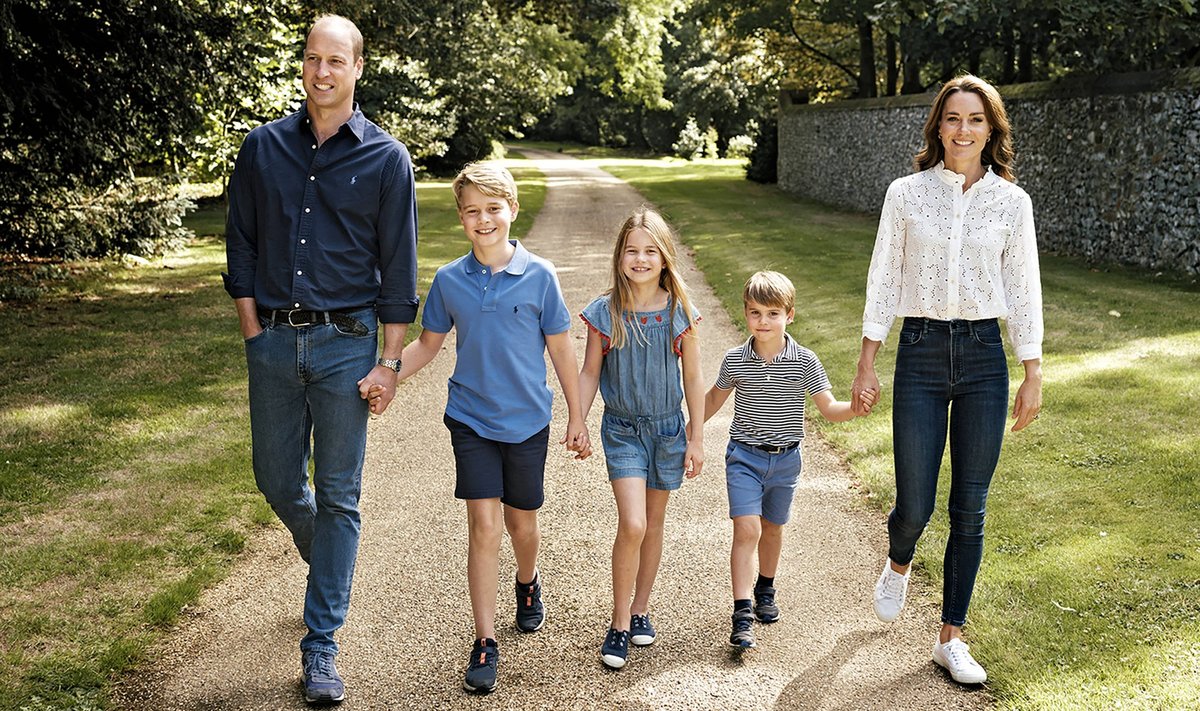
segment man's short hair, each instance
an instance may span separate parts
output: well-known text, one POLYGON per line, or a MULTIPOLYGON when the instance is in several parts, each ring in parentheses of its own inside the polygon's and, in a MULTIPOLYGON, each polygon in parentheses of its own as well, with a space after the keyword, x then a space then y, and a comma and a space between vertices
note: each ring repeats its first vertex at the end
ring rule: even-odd
POLYGON ((346 17, 340 15, 329 13, 318 16, 310 27, 308 34, 306 34, 306 42, 308 36, 317 25, 327 21, 342 23, 350 30, 353 55, 352 59, 356 61, 363 56, 364 44, 362 34, 354 23, 346 17))
POLYGON ((779 308, 790 312, 794 307, 795 297, 795 289, 793 283, 783 274, 773 271, 760 271, 755 273, 746 281, 743 292, 743 300, 745 305, 752 301, 765 306, 779 308))
POLYGON ((498 162, 494 161, 471 162, 462 168, 452 183, 452 188, 457 204, 461 207, 461 192, 466 185, 472 185, 485 196, 505 199, 512 206, 517 205, 517 185, 511 173, 498 162))

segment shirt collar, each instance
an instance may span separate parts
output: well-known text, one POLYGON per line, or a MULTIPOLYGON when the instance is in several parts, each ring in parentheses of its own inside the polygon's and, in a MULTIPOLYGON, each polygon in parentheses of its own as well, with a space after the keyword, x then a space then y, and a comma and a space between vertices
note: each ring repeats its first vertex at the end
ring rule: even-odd
MULTIPOLYGON (((530 262, 530 254, 520 241, 515 239, 510 239, 509 243, 515 247, 515 251, 508 265, 502 270, 516 276, 523 274, 530 262)), ((469 274, 480 272, 486 269, 475 256, 473 250, 467 254, 463 264, 464 271, 469 274)))
MULTIPOLYGON (((352 116, 342 125, 349 128, 349 129, 361 143, 364 137, 366 121, 365 116, 359 108, 359 104, 356 101, 353 105, 352 116)), ((307 110, 307 101, 301 103, 300 113, 301 119, 299 125, 308 135, 312 135, 312 131, 310 121, 307 110)), ((341 127, 338 128, 340 133, 341 127)))
MULTIPOLYGON (((783 349, 772 362, 797 361, 800 359, 800 348, 798 343, 785 331, 785 344, 783 349)), ((762 358, 755 352, 753 346, 754 339, 752 335, 744 344, 741 351, 741 357, 744 362, 764 362, 762 358)))
MULTIPOLYGON (((933 169, 934 173, 946 184, 960 187, 965 181, 965 176, 945 168, 944 161, 939 161, 933 169)), ((985 186, 997 178, 990 165, 985 165, 985 173, 977 183, 977 185, 985 186)))

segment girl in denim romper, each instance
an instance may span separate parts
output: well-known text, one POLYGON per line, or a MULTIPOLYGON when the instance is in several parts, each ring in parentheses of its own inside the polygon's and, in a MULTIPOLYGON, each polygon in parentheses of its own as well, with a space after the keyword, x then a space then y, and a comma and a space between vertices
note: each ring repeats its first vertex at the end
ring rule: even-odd
POLYGON ((641 208, 622 225, 614 250, 612 268, 613 287, 586 307, 580 316, 589 327, 585 359, 580 378, 581 396, 585 417, 599 389, 605 404, 601 430, 609 477, 617 504, 619 519, 612 560, 614 602, 611 623, 600 651, 602 662, 612 668, 624 667, 630 643, 642 647, 654 643, 656 634, 648 615, 649 598, 661 558, 665 512, 669 493, 681 486, 684 476, 697 477, 703 464, 704 385, 695 325, 699 320, 677 268, 672 230, 657 212, 641 208), (685 398, 689 415, 686 429, 680 406, 685 398))

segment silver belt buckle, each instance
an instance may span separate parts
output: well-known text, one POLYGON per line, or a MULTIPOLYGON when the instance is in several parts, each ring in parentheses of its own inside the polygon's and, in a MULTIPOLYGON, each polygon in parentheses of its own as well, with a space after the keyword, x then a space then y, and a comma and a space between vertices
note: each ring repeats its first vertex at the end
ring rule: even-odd
POLYGON ((303 326, 312 325, 313 322, 309 321, 301 323, 297 323, 293 321, 294 314, 300 311, 304 311, 301 309, 294 309, 287 311, 287 324, 292 327, 299 327, 303 326))

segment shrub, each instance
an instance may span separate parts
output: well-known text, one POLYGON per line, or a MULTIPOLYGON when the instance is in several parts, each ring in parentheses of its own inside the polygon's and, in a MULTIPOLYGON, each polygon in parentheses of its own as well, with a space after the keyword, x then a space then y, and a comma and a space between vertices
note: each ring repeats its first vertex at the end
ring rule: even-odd
POLYGON ((705 135, 699 129, 694 117, 689 117, 677 140, 672 147, 676 155, 691 161, 703 155, 705 147, 705 135))

